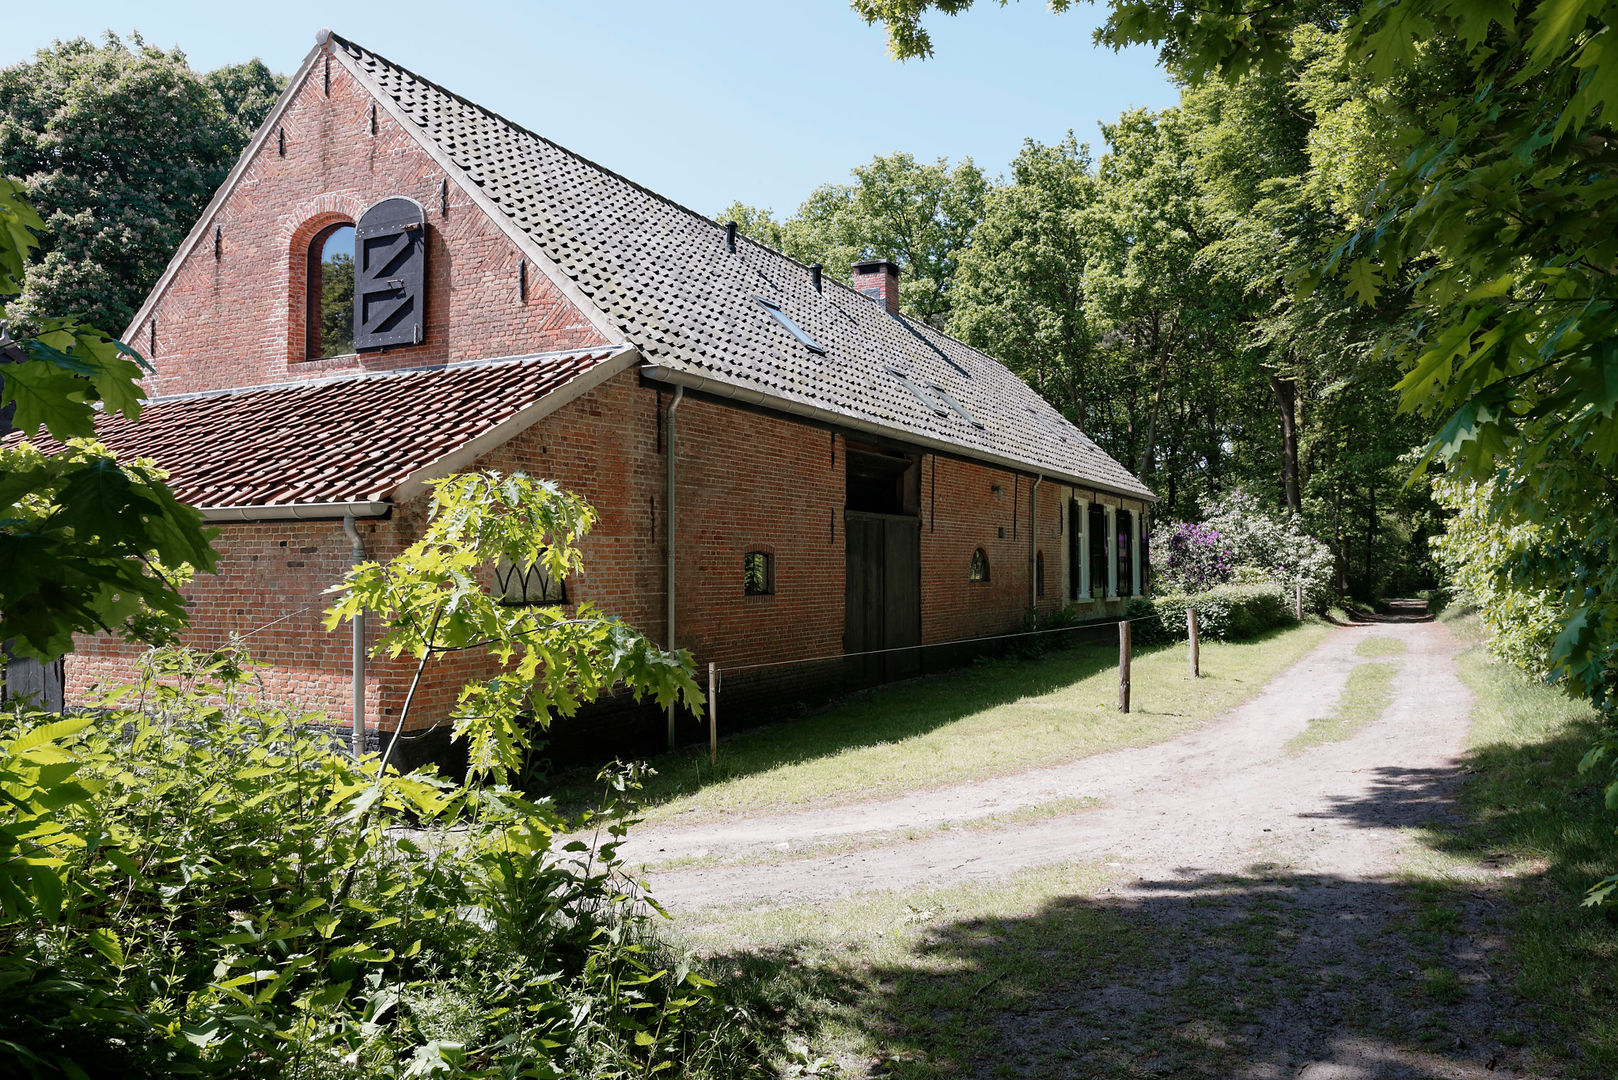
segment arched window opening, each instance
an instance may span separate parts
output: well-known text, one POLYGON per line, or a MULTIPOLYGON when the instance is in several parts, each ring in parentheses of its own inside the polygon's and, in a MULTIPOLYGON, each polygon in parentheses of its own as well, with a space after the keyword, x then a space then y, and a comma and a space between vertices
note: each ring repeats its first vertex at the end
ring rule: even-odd
POLYGON ((1045 595, 1045 562, 1042 550, 1037 550, 1036 554, 1035 567, 1036 597, 1041 598, 1045 595))
POLYGON ((543 558, 526 567, 519 567, 502 557, 497 563, 495 569, 495 584, 502 603, 511 606, 548 606, 568 603, 564 579, 553 577, 547 564, 543 558))
POLYGON ((348 223, 338 223, 321 230, 309 245, 306 281, 306 358, 313 359, 354 354, 353 319, 355 228, 348 223))
POLYGON ((986 582, 990 580, 990 570, 987 557, 982 547, 974 550, 969 569, 969 581, 976 582, 986 582))

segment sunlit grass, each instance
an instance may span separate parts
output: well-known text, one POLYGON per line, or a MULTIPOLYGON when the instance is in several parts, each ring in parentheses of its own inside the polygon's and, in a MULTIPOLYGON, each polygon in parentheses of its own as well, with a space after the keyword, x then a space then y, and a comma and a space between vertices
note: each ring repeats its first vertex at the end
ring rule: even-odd
POLYGON ((1401 656, 1406 652, 1406 645, 1402 638, 1380 635, 1373 635, 1362 638, 1357 644, 1354 651, 1356 655, 1368 658, 1381 658, 1401 656))
MULTIPOLYGON (((1132 713, 1117 712, 1117 647, 1090 645, 1054 650, 1038 657, 997 659, 954 672, 881 687, 808 716, 740 733, 720 741, 718 768, 710 767, 705 752, 682 752, 651 759, 657 773, 646 790, 648 821, 694 821, 723 815, 764 813, 882 797, 1065 762, 1109 749, 1153 743, 1198 726, 1249 697, 1320 642, 1331 628, 1313 622, 1242 643, 1207 642, 1201 647, 1201 679, 1190 680, 1185 644, 1137 649, 1132 666, 1132 713)), ((585 786, 568 787, 566 777, 557 799, 565 805, 588 800, 585 786)))
POLYGON ((1393 680, 1399 669, 1397 664, 1384 662, 1358 664, 1350 673, 1343 691, 1331 716, 1311 719, 1306 729, 1288 742, 1287 751, 1297 753, 1318 745, 1346 740, 1354 735, 1366 725, 1379 719, 1393 699, 1393 680))

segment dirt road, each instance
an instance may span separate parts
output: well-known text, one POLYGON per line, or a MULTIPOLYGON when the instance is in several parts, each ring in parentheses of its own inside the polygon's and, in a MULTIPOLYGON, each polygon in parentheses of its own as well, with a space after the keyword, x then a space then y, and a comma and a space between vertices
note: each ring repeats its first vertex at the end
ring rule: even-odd
POLYGON ((1468 726, 1469 698, 1451 663, 1458 646, 1441 625, 1396 622, 1339 630, 1250 701, 1204 729, 1157 745, 1103 754, 1065 765, 891 799, 698 827, 652 830, 636 835, 626 855, 650 862, 693 857, 729 857, 726 864, 653 872, 650 880, 659 899, 672 908, 819 900, 867 889, 906 889, 996 877, 1026 867, 1056 862, 1102 861, 1153 880, 1238 872, 1256 862, 1351 878, 1391 872, 1404 842, 1397 830, 1431 816, 1443 798, 1427 784, 1416 801, 1400 797, 1401 778, 1429 777, 1453 769, 1468 726), (1355 651, 1359 642, 1378 635, 1404 641, 1391 707, 1348 739, 1293 753, 1287 745, 1315 719, 1332 713, 1355 665, 1370 662, 1355 651), (1089 809, 995 829, 940 829, 1051 802, 1076 799, 1094 800, 1089 809), (856 849, 807 858, 781 859, 778 852, 842 841, 856 849), (928 830, 919 840, 883 842, 897 831, 928 830), (771 853, 770 861, 732 861, 750 853, 771 853))

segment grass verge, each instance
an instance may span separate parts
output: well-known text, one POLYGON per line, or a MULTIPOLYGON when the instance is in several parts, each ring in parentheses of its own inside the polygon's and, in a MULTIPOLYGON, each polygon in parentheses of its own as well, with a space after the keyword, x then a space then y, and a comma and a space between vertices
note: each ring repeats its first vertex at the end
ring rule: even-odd
MULTIPOLYGON (((1459 673, 1475 696, 1469 779, 1461 794, 1469 825, 1457 834, 1430 837, 1432 849, 1459 862, 1462 871, 1484 869, 1503 874, 1510 913, 1506 921, 1516 974, 1516 990, 1538 1018, 1579 1052, 1575 1075, 1618 1076, 1618 1014, 1611 1002, 1611 973, 1618 960, 1618 910, 1581 908, 1584 889, 1612 870, 1614 816, 1605 810, 1598 778, 1577 773, 1578 762, 1597 736, 1599 719, 1594 710, 1487 657, 1480 645, 1459 657, 1459 673)), ((1453 620, 1458 634, 1476 640, 1481 632, 1464 613, 1453 620)))
POLYGON ((1286 749, 1291 753, 1298 753, 1313 747, 1350 738, 1366 725, 1378 719, 1393 700, 1393 681, 1399 669, 1399 665, 1388 662, 1369 662, 1357 665, 1351 671, 1335 709, 1330 716, 1311 719, 1306 729, 1288 742, 1286 749))
MULTIPOLYGON (((800 719, 738 733, 721 741, 717 768, 710 768, 704 752, 684 751, 651 759, 656 773, 645 790, 647 826, 678 817, 682 824, 734 814, 756 814, 881 797, 1068 761, 1109 749, 1153 743, 1200 725, 1247 698, 1319 643, 1331 628, 1311 622, 1240 643, 1208 642, 1201 647, 1201 679, 1189 679, 1184 643, 1138 650, 1132 662, 1132 713, 1117 713, 1116 647, 1090 644, 1057 649, 1036 657, 986 660, 963 670, 881 687, 800 719)), ((596 793, 581 775, 562 776, 553 795, 562 806, 587 805, 596 793)))

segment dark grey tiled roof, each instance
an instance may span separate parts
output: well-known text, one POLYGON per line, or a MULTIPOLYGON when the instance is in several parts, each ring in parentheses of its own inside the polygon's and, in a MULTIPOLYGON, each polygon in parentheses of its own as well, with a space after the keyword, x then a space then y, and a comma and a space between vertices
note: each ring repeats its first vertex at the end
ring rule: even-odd
POLYGON ((998 361, 915 320, 888 314, 880 303, 829 279, 817 294, 806 267, 773 250, 743 238, 728 252, 724 227, 641 187, 336 35, 331 36, 360 69, 564 271, 652 365, 760 394, 790 408, 793 404, 879 426, 901 439, 908 436, 957 445, 963 455, 1019 462, 1029 469, 1149 498, 1149 490, 998 361), (939 384, 982 424, 981 429, 944 407, 944 416, 917 399, 890 368, 925 389, 939 384), (759 296, 774 302, 825 349, 823 356, 806 348, 755 299, 759 296))

